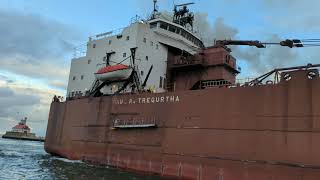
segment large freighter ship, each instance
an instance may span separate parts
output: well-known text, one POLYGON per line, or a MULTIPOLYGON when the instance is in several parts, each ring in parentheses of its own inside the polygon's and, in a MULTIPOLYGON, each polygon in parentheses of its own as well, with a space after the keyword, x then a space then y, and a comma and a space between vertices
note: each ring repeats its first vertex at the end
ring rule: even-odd
MULTIPOLYGON (((262 48, 266 45, 258 41, 237 41, 227 40, 217 41, 213 47, 204 47, 203 42, 193 32, 193 14, 188 11, 187 4, 175 6, 174 17, 169 20, 163 17, 156 9, 148 20, 136 20, 127 27, 118 31, 104 33, 91 37, 86 45, 87 50, 72 60, 66 101, 62 102, 56 97, 51 105, 44 149, 49 153, 71 159, 83 160, 91 163, 111 166, 127 170, 185 179, 206 180, 320 180, 320 143, 320 93, 319 65, 311 65, 276 69, 250 81, 238 82, 235 77, 240 71, 227 45, 247 45, 262 48)), ((284 40, 278 45, 293 47, 303 47, 300 40, 284 40)))

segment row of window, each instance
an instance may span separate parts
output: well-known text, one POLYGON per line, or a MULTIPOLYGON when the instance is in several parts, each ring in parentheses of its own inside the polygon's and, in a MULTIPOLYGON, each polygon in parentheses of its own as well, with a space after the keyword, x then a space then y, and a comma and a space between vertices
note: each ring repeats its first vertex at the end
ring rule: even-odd
MULTIPOLYGON (((150 46, 154 46, 154 42, 152 41, 150 41, 150 46)), ((147 43, 147 39, 145 37, 143 40, 144 43, 147 43)), ((156 49, 159 49, 159 44, 156 44, 156 49)))
MULTIPOLYGON (((202 47, 203 46, 201 42, 201 41, 196 38, 190 33, 183 29, 170 24, 164 22, 160 22, 160 28, 166 30, 180 35, 188 40, 192 42, 196 45, 200 47, 202 47)), ((150 28, 152 29, 157 27, 158 22, 155 22, 150 24, 150 28)))
POLYGON ((68 97, 73 97, 78 96, 76 97, 83 96, 84 96, 88 94, 90 92, 87 90, 83 91, 85 92, 79 91, 75 91, 69 92, 68 97))
MULTIPOLYGON (((117 39, 121 39, 122 37, 122 35, 117 35, 117 39)), ((112 44, 112 40, 110 39, 108 42, 109 46, 110 45, 112 44)), ((126 36, 126 40, 129 41, 130 40, 130 36, 126 36)), ((96 48, 97 45, 95 43, 91 46, 94 48, 96 48)))
MULTIPOLYGON (((80 80, 83 80, 84 79, 84 75, 81 75, 80 78, 80 80)), ((73 76, 72 80, 75 81, 77 79, 76 76, 73 76)))

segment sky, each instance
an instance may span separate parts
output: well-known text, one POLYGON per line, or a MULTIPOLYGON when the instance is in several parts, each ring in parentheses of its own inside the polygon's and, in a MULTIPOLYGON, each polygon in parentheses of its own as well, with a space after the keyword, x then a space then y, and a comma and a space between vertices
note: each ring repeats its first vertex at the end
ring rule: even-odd
MULTIPOLYGON (((152 10, 152 0, 123 0, 119 1, 105 0, 79 0, 75 1, 55 0, 0 0, 0 134, 11 129, 22 117, 28 117, 28 122, 34 132, 42 136, 45 136, 49 109, 52 98, 55 94, 65 96, 70 65, 74 47, 87 42, 89 36, 128 26, 132 17, 138 15, 144 18, 148 17, 152 10)), ((218 39, 259 40, 265 42, 278 42, 287 38, 310 39, 320 38, 320 13, 318 9, 320 1, 316 0, 230 0, 159 0, 158 6, 160 11, 171 12, 174 4, 189 2, 196 2, 189 8, 197 15, 195 24, 197 32, 208 46, 218 39)), ((238 78, 253 77, 266 72, 276 67, 282 67, 307 64, 320 62, 319 48, 309 48, 293 49, 281 47, 269 47, 265 49, 257 49, 250 47, 234 47, 233 53, 242 69, 238 78)))

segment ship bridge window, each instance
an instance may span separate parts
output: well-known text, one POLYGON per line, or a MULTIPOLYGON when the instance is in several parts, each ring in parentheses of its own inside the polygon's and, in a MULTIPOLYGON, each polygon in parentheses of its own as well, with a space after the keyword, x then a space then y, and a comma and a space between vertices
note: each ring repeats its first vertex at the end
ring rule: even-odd
POLYGON ((163 77, 161 76, 160 75, 159 88, 162 88, 163 77))
POLYGON ((191 40, 191 35, 189 34, 187 34, 187 38, 190 42, 191 40))
POLYGON ((84 75, 81 75, 81 80, 85 79, 84 78, 84 75))
POLYGON ((96 48, 96 44, 93 44, 93 48, 96 48))
POLYGON ((109 42, 109 46, 110 44, 111 46, 112 40, 109 40, 108 44, 109 42))
POLYGON ((184 38, 185 37, 187 36, 187 32, 184 30, 182 30, 181 34, 184 38))
POLYGON ((91 59, 88 59, 88 62, 86 63, 90 64, 91 63, 91 59))
POLYGON ((123 53, 123 57, 126 57, 126 53, 123 53))
POLYGON ((180 28, 177 28, 176 31, 177 34, 180 34, 181 30, 180 28))
POLYGON ((193 36, 192 38, 192 42, 195 44, 196 44, 196 40, 193 36))
POLYGON ((146 39, 145 37, 143 40, 143 41, 145 44, 147 40, 146 39))
POLYGON ((150 23, 150 29, 153 29, 157 27, 157 22, 153 23, 150 23))
POLYGON ((169 25, 169 31, 174 32, 175 34, 176 30, 176 27, 171 25, 169 25))
POLYGON ((117 39, 121 39, 123 37, 120 33, 120 35, 117 35, 117 39))
POLYGON ((72 76, 74 77, 71 79, 76 80, 76 76, 72 76))
POLYGON ((164 22, 161 22, 160 24, 160 28, 167 30, 168 28, 168 24, 164 22))
POLYGON ((130 36, 128 36, 127 35, 126 40, 130 40, 130 36))

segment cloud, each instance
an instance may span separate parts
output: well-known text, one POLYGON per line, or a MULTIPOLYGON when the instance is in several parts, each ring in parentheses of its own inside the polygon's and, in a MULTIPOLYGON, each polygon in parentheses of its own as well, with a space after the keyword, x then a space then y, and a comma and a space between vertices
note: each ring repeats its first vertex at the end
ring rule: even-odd
POLYGON ((77 42, 80 36, 78 32, 68 26, 55 21, 46 19, 36 15, 30 14, 24 14, 19 12, 0 9, 0 20, 1 24, 0 29, 0 43, 0 69, 7 70, 11 72, 36 78, 57 79, 66 79, 69 68, 69 61, 66 61, 66 56, 71 53, 73 47, 72 43, 77 42))
MULTIPOLYGON (((235 56, 236 57, 245 61, 248 62, 251 68, 250 69, 258 74, 265 73, 270 70, 277 68, 284 67, 297 63, 299 54, 296 50, 297 49, 292 49, 284 47, 274 46, 268 46, 267 48, 263 49, 259 49, 251 47, 241 48, 233 48, 233 52, 235 56)), ((268 35, 268 39, 265 41, 270 42, 279 42, 282 40, 279 36, 272 34, 274 35, 268 35)))
POLYGON ((47 82, 50 83, 48 84, 54 87, 62 89, 66 89, 67 87, 67 82, 57 80, 54 80, 47 82))
MULTIPOLYGON (((251 70, 258 74, 265 73, 265 72, 278 67, 283 67, 296 62, 298 55, 297 51, 292 49, 281 47, 273 46, 269 46, 265 49, 259 49, 252 47, 230 46, 233 52, 232 54, 238 59, 245 61, 249 64, 251 70)), ((242 39, 238 37, 239 30, 231 25, 226 24, 223 18, 219 16, 212 24, 208 20, 208 15, 203 13, 195 13, 195 27, 199 35, 207 46, 213 45, 215 39, 218 40, 235 40, 242 39)), ((265 38, 265 42, 279 42, 284 40, 277 35, 273 34, 264 33, 260 35, 265 38)))
POLYGON ((195 13, 195 18, 194 27, 197 33, 203 40, 206 46, 210 46, 214 44, 214 40, 234 39, 238 33, 238 30, 235 28, 226 24, 223 17, 219 17, 212 23, 209 22, 207 13, 195 13))
POLYGON ((6 83, 12 83, 15 81, 11 79, 7 76, 1 75, 0 73, 0 81, 6 83))
MULTIPOLYGON (((0 87, 0 98, 6 98, 12 96, 14 95, 12 94, 14 94, 12 90, 8 88, 0 87)), ((2 102, 0 105, 1 107, 2 102)))
POLYGON ((58 91, 53 89, 63 89, 67 86, 64 85, 68 78, 70 55, 73 49, 73 44, 77 44, 81 38, 79 32, 64 24, 32 14, 26 14, 15 11, 8 11, 0 8, 0 32, 3 36, 0 36, 0 69, 3 73, 0 76, 0 131, 11 129, 12 123, 16 123, 23 117, 29 117, 30 126, 34 128, 34 131, 44 135, 46 127, 51 100, 54 95, 64 95, 65 91, 58 91), (44 85, 38 84, 38 82, 44 82, 44 85), (32 84, 29 82, 36 82, 32 84))
POLYGON ((23 117, 28 117, 29 119, 28 124, 32 127, 35 132, 39 134, 44 135, 46 128, 47 121, 48 117, 50 104, 53 96, 56 95, 63 95, 63 92, 47 89, 40 87, 34 86, 30 87, 20 82, 16 83, 4 85, 0 85, 0 131, 4 131, 8 130, 23 117))
POLYGON ((20 92, 15 92, 12 88, 8 87, 0 87, 0 118, 11 118, 13 117, 18 119, 17 114, 22 111, 22 112, 26 112, 31 110, 36 104, 40 103, 40 99, 38 96, 34 95, 25 94, 20 92))
POLYGON ((33 58, 38 61, 43 60, 40 58, 55 57, 61 57, 61 55, 71 50, 72 50, 72 44, 69 42, 77 38, 74 32, 67 26, 57 22, 51 20, 45 19, 39 16, 30 14, 23 14, 18 12, 2 10, 0 8, 0 20, 1 24, 0 28, 0 32, 3 36, 0 37, 1 44, 0 45, 0 54, 3 55, 21 54, 26 55, 33 58))
POLYGON ((1 59, 0 65, 1 65, 0 69, 4 69, 4 70, 12 72, 16 74, 22 75, 33 78, 37 79, 56 80, 63 80, 67 79, 68 74, 69 70, 69 66, 62 63, 60 64, 56 62, 54 58, 53 57, 50 61, 49 59, 45 59, 42 61, 40 61, 31 57, 28 57, 28 55, 12 55, 8 57, 2 57, 1 59))

